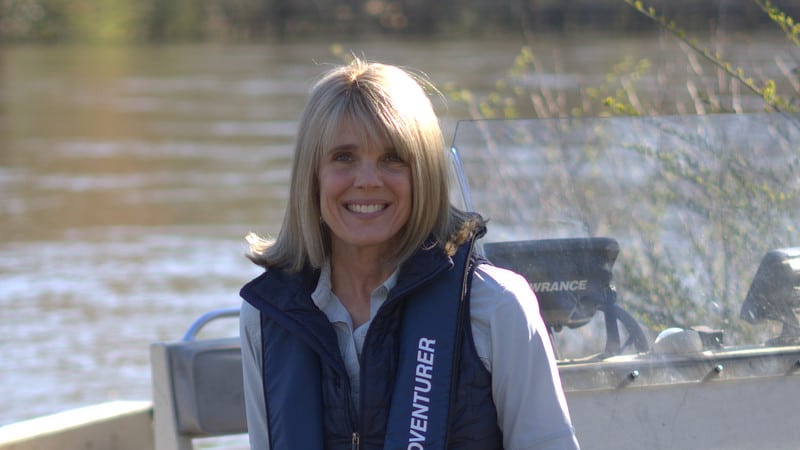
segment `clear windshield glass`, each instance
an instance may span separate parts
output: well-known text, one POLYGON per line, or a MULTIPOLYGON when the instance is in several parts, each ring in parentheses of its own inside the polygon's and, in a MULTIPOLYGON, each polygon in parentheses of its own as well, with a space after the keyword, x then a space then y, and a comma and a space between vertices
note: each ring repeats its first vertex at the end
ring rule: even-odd
POLYGON ((622 355, 639 358, 691 355, 706 355, 797 346, 800 334, 796 314, 800 304, 800 175, 800 117, 777 114, 660 117, 469 121, 458 123, 452 147, 456 203, 489 219, 489 230, 481 246, 485 255, 497 265, 507 266, 525 275, 536 292, 561 365, 618 358, 622 355))

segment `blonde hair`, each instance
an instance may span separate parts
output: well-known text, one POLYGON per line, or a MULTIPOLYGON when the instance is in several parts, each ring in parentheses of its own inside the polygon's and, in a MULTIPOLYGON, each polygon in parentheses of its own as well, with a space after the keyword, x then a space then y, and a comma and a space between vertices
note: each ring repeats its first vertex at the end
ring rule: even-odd
MULTIPOLYGON (((393 252, 385 256, 387 261, 399 264, 420 248, 431 235, 435 244, 445 245, 450 236, 456 234, 465 221, 466 215, 450 205, 447 163, 443 138, 437 117, 424 87, 433 88, 424 78, 395 66, 369 62, 356 58, 350 63, 330 70, 313 86, 301 117, 294 152, 288 203, 280 232, 274 242, 250 233, 247 238, 250 245, 249 259, 265 267, 280 267, 289 271, 298 271, 307 266, 318 269, 330 254, 330 232, 321 222, 318 170, 322 155, 343 120, 350 120, 361 132, 363 139, 388 139, 401 158, 408 163, 411 171, 412 205, 409 220, 400 232, 393 252)), ((446 249, 452 253, 452 245, 446 249)))

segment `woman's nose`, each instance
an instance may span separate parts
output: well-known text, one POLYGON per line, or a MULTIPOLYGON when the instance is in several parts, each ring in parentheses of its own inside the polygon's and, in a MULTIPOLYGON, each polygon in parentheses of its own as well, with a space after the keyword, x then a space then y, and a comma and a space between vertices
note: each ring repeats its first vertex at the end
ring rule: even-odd
POLYGON ((354 184, 357 186, 362 186, 366 187, 373 186, 377 186, 381 184, 381 179, 379 167, 373 162, 364 162, 358 167, 354 184))

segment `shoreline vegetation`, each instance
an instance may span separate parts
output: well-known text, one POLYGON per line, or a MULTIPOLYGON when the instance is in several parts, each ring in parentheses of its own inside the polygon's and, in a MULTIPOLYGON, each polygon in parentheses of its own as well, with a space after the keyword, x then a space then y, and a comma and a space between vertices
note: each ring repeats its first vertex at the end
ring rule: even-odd
MULTIPOLYGON (((381 35, 401 37, 453 37, 516 33, 520 34, 599 31, 630 33, 652 31, 658 28, 625 0, 439 0, 432 2, 417 0, 68 0, 0 0, 0 43, 35 42, 53 43, 76 42, 125 43, 150 43, 200 41, 255 41, 300 39, 316 36, 340 38, 381 35)), ((757 0, 651 0, 646 4, 665 16, 677 18, 686 31, 753 31, 775 26, 774 22, 762 9, 757 0)), ((800 4, 792 0, 774 0, 770 4, 790 17, 800 17, 800 4)))

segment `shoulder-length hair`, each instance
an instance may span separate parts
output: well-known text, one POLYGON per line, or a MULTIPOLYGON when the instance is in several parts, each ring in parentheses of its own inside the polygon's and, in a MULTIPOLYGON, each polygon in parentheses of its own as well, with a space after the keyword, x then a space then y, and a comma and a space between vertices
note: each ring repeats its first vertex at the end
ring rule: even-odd
POLYGON ((361 138, 376 141, 386 139, 409 165, 411 174, 412 204, 409 220, 399 233, 392 251, 386 255, 387 262, 399 264, 420 248, 430 236, 432 245, 445 245, 449 237, 458 231, 466 220, 466 215, 450 205, 448 173, 444 142, 439 122, 425 88, 435 89, 425 78, 395 66, 369 62, 356 58, 350 63, 326 72, 312 88, 300 119, 293 159, 289 197, 281 229, 275 240, 268 240, 251 233, 247 238, 250 245, 249 259, 265 267, 278 267, 290 271, 298 271, 305 267, 319 268, 330 254, 330 230, 321 222, 319 178, 318 173, 321 159, 343 120, 349 120, 360 132, 361 138))

